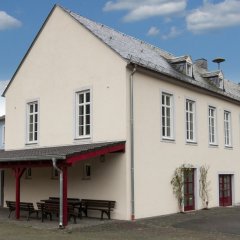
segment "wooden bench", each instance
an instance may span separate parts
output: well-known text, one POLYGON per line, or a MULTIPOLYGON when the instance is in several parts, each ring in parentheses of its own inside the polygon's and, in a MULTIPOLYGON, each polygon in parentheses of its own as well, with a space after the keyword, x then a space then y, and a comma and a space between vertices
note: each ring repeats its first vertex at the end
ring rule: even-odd
POLYGON ((113 211, 116 202, 115 201, 105 200, 98 200, 86 199, 82 199, 82 210, 85 214, 87 218, 88 214, 88 210, 96 210, 101 211, 101 220, 103 220, 103 214, 105 213, 107 215, 108 219, 111 219, 111 211, 113 211))
MULTIPOLYGON (((27 220, 29 220, 31 215, 31 214, 36 213, 36 217, 38 218, 38 213, 40 212, 36 209, 34 207, 33 203, 27 202, 20 202, 19 205, 20 211, 24 211, 28 212, 28 216, 27 220)), ((14 201, 6 201, 6 204, 9 209, 9 214, 8 218, 10 218, 12 212, 15 211, 16 211, 16 202, 14 201)))
MULTIPOLYGON (((59 203, 54 202, 56 203, 50 201, 50 202, 41 203, 37 203, 38 209, 41 210, 42 216, 42 221, 43 223, 45 217, 46 219, 48 215, 49 216, 51 221, 52 221, 52 216, 53 214, 57 216, 59 216, 59 203)), ((71 216, 74 220, 75 225, 77 223, 76 219, 78 216, 78 212, 74 211, 76 210, 73 205, 68 205, 68 218, 71 219, 71 216)))

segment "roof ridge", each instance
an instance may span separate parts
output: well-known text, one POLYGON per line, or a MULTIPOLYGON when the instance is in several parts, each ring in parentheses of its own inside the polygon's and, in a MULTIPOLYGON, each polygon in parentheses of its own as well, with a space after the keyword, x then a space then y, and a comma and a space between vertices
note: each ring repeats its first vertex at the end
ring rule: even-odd
POLYGON ((129 35, 113 28, 106 25, 102 23, 96 22, 96 21, 84 16, 80 15, 80 14, 75 12, 60 5, 56 5, 58 6, 68 13, 71 14, 71 13, 75 14, 80 17, 92 22, 98 25, 108 29, 124 36, 126 36, 130 38, 139 42, 139 43, 147 45, 148 47, 157 49, 163 53, 164 54, 166 54, 163 56, 161 56, 166 58, 165 55, 168 55, 170 57, 176 57, 175 55, 155 45, 149 43, 136 37, 129 35))

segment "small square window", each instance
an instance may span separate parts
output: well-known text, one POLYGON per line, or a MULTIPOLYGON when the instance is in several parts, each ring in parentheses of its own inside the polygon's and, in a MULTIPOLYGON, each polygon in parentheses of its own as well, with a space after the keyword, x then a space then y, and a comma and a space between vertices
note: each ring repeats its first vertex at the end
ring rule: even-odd
POLYGON ((89 164, 84 164, 83 167, 83 179, 91 179, 91 165, 89 164))
POLYGON ((52 168, 51 178, 54 179, 58 179, 59 174, 57 170, 54 168, 52 168))
POLYGON ((25 172, 25 179, 32 179, 32 172, 31 168, 27 168, 25 172))

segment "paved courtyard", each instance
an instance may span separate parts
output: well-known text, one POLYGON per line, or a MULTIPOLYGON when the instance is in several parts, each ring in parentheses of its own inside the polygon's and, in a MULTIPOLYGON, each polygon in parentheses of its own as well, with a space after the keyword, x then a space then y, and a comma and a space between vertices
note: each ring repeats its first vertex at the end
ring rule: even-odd
POLYGON ((0 209, 0 240, 16 240, 21 239, 28 240, 32 239, 36 240, 41 239, 56 240, 54 239, 62 240, 66 239, 73 240, 90 240, 127 239, 131 240, 140 239, 149 239, 190 240, 212 240, 214 239, 223 240, 227 239, 234 240, 240 239, 240 207, 230 207, 228 208, 216 208, 209 210, 196 211, 185 214, 176 214, 165 216, 138 220, 133 222, 123 221, 110 221, 106 220, 102 221, 98 219, 86 219, 78 220, 78 224, 70 224, 65 230, 59 230, 57 221, 46 221, 43 223, 37 219, 32 219, 28 222, 24 217, 19 221, 7 218, 7 213, 6 209, 0 209))

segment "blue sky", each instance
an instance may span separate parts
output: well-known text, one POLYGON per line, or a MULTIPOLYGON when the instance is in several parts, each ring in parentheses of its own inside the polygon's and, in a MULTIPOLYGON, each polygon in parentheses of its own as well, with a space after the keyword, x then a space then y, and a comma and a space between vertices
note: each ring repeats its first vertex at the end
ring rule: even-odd
POLYGON ((5 80, 10 79, 51 9, 55 3, 59 4, 81 15, 143 40, 159 47, 177 56, 186 55, 191 55, 194 60, 200 58, 206 58, 209 62, 209 66, 210 70, 218 69, 215 63, 210 62, 217 57, 222 57, 227 60, 221 65, 226 78, 236 82, 240 82, 240 6, 240 0, 114 0, 110 1, 106 0, 61 0, 57 1, 49 0, 0 0, 0 80, 5 80))

